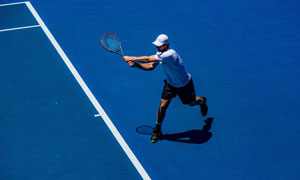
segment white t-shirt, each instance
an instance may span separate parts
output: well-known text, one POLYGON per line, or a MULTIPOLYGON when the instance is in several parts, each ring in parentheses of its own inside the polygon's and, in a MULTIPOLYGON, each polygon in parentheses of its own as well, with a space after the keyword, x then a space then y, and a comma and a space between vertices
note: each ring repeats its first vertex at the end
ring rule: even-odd
POLYGON ((158 61, 159 61, 163 68, 167 78, 167 82, 171 85, 175 87, 180 87, 184 86, 190 81, 191 77, 191 75, 185 70, 183 62, 181 58, 177 53, 176 51, 172 49, 168 49, 167 51, 163 52, 157 52, 155 56, 158 61))

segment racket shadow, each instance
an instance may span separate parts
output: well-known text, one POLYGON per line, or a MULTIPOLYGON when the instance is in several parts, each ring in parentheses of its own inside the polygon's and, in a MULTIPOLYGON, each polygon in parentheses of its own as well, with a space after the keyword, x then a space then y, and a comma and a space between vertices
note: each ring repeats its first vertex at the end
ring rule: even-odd
POLYGON ((146 125, 142 125, 138 127, 137 126, 136 131, 137 133, 145 135, 152 135, 153 129, 155 129, 151 126, 146 125))
POLYGON ((161 140, 165 140, 179 142, 183 143, 198 144, 202 144, 208 142, 211 137, 212 137, 212 133, 208 131, 212 128, 211 127, 213 122, 213 118, 211 117, 210 117, 205 120, 205 124, 202 128, 202 130, 192 130, 180 133, 170 134, 164 134, 161 140))

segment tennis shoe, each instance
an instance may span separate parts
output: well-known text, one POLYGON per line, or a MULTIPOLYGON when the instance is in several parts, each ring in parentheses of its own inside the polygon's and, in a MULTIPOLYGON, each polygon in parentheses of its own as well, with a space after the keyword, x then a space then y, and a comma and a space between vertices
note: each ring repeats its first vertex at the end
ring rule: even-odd
POLYGON ((200 97, 203 99, 203 103, 200 105, 201 109, 201 112, 202 116, 206 116, 208 111, 207 100, 208 99, 204 96, 200 97))
POLYGON ((152 143, 156 143, 162 136, 161 128, 156 126, 153 131, 153 133, 151 137, 151 141, 152 143))

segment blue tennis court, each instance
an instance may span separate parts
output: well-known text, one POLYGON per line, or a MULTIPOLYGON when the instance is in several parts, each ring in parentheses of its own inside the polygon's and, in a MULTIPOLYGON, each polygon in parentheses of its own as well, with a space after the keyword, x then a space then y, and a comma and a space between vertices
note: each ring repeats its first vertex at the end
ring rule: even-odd
POLYGON ((299 179, 300 145, 300 87, 299 83, 300 71, 300 27, 299 14, 300 3, 292 0, 284 1, 229 1, 225 2, 169 0, 157 1, 148 0, 114 1, 79 0, 75 1, 41 1, 35 0, 24 2, 9 0, 1 0, 0 5, 0 99, 0 179, 130 179, 203 179, 210 180, 257 179, 261 180, 276 179, 299 179), (154 127, 165 75, 159 66, 153 71, 143 71, 129 67, 119 56, 108 52, 100 44, 100 37, 106 33, 115 33, 121 40, 125 55, 139 56, 156 54, 156 50, 152 43, 158 34, 165 33, 170 37, 170 46, 180 54, 188 71, 192 74, 197 95, 207 97, 209 110, 207 117, 201 117, 200 108, 182 105, 180 98, 175 98, 168 109, 163 126, 164 139, 154 144, 150 142, 150 135, 137 133, 136 128, 143 125, 154 127))

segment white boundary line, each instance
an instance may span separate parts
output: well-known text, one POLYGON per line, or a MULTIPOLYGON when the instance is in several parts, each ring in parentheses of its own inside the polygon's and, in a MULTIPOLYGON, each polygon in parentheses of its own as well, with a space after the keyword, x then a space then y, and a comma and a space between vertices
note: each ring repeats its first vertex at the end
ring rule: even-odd
POLYGON ((101 114, 97 114, 95 115, 93 116, 95 117, 101 117, 101 114))
POLYGON ((131 150, 121 135, 103 109, 92 93, 79 74, 73 65, 53 36, 40 17, 36 11, 33 7, 30 2, 26 2, 27 7, 28 7, 33 15, 41 26, 43 30, 48 37, 51 42, 56 49, 67 66, 90 100, 109 128, 131 161, 143 179, 151 179, 145 170, 131 150))
POLYGON ((7 6, 21 4, 25 4, 27 1, 23 2, 19 2, 15 3, 1 4, 0 3, 0 7, 3 6, 7 6))
POLYGON ((32 26, 28 26, 13 28, 0 30, 0 32, 12 31, 17 30, 26 29, 31 28, 42 27, 39 25, 34 25, 32 26))

